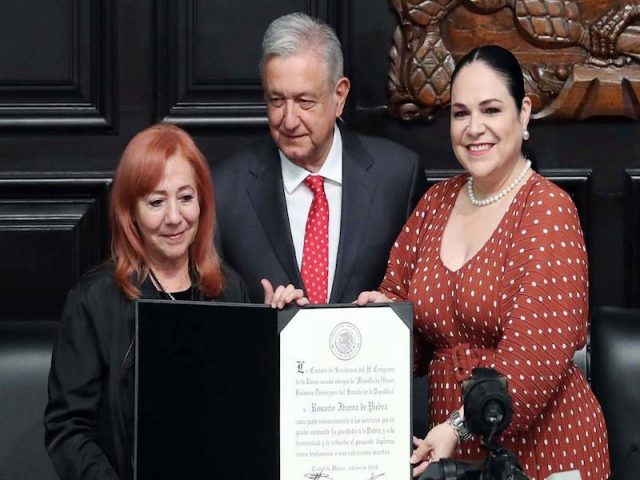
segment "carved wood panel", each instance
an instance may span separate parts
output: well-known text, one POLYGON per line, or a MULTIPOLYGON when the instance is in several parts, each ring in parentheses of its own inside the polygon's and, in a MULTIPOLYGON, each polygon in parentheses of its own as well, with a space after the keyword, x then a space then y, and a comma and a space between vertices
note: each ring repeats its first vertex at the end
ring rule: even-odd
POLYGON ((8 176, 0 177, 0 263, 2 267, 0 320, 58 320, 67 292, 86 270, 104 260, 109 253, 108 212, 108 196, 111 180, 107 177, 62 177, 8 176))
POLYGON ((640 170, 636 169, 628 169, 626 173, 625 212, 625 240, 626 250, 625 254, 626 258, 625 264, 626 304, 629 306, 640 307, 640 170))
POLYGON ((281 0, 253 4, 250 8, 246 5, 222 0, 187 0, 179 2, 171 0, 159 0, 156 13, 157 33, 157 84, 158 88, 157 119, 185 126, 246 126, 266 125, 267 121, 258 65, 260 58, 262 37, 269 23, 279 16, 300 10, 323 19, 329 23, 336 22, 337 0, 281 0))
POLYGON ((48 0, 31 0, 27 2, 3 2, 0 20, 0 45, 12 47, 0 49, 0 128, 58 128, 65 127, 111 128, 114 124, 113 30, 114 26, 113 0, 71 0, 52 2, 48 0))
POLYGON ((598 0, 388 0, 399 16, 390 53, 391 61, 389 76, 389 110, 391 114, 406 120, 430 117, 449 103, 449 81, 456 62, 468 51, 480 45, 497 44, 512 50, 523 66, 526 87, 533 104, 533 118, 561 118, 582 119, 594 116, 623 116, 640 119, 640 6, 633 0, 604 1, 598 0))

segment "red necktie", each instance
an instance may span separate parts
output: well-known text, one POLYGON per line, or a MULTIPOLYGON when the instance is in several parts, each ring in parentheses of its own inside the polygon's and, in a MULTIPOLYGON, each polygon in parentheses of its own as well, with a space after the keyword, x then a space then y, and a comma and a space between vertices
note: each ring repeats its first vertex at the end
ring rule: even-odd
POLYGON ((328 272, 328 232, 329 212, 328 201, 324 189, 324 177, 316 175, 309 175, 303 183, 312 191, 313 197, 306 224, 305 231, 301 272, 303 282, 310 302, 315 304, 327 302, 328 272))

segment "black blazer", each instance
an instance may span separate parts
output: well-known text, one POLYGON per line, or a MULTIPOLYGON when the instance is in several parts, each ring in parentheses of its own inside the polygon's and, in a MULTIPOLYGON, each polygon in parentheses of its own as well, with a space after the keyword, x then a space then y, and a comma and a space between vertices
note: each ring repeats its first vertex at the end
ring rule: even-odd
MULTIPOLYGON (((377 289, 383 277, 390 248, 408 216, 426 188, 426 179, 416 154, 399 145, 384 139, 353 134, 341 126, 343 145, 343 178, 341 226, 336 268, 329 303, 352 302, 361 291, 377 289)), ((274 285, 290 283, 303 289, 289 225, 278 149, 269 136, 213 166, 213 178, 216 196, 217 224, 216 240, 219 251, 228 263, 243 277, 252 301, 261 302, 264 298, 259 279, 267 277, 274 285)))
MULTIPOLYGON (((64 309, 57 342, 54 348, 49 379, 49 401, 45 411, 45 445, 58 475, 63 480, 129 480, 133 479, 132 458, 133 454, 134 366, 135 353, 132 349, 134 334, 135 302, 127 298, 113 281, 113 266, 101 266, 86 274, 69 294, 64 309)), ((215 301, 248 302, 246 290, 238 274, 225 270, 225 291, 215 301)), ((148 279, 141 287, 141 298, 162 298, 148 279)))

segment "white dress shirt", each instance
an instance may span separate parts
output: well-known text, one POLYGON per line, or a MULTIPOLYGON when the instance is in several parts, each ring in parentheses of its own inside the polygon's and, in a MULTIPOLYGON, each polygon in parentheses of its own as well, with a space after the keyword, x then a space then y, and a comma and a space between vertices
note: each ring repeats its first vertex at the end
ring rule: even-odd
MULTIPOLYGON (((325 178, 324 186, 329 206, 329 245, 327 302, 330 297, 335 273, 340 230, 342 190, 342 139, 337 125, 334 129, 333 142, 327 157, 321 169, 312 175, 319 175, 325 178)), ((306 222, 313 198, 312 192, 303 183, 304 179, 312 173, 290 161, 283 153, 279 151, 289 223, 295 251, 298 268, 301 269, 306 222)))

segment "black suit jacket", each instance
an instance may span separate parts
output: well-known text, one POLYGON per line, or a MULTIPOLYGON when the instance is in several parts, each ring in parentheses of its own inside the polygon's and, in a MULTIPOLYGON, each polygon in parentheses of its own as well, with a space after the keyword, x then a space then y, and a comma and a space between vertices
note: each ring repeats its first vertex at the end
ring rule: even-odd
MULTIPOLYGON (((385 139, 356 135, 341 127, 343 143, 343 170, 341 226, 334 281, 330 296, 330 303, 352 302, 361 291, 376 289, 384 274, 390 248, 409 214, 426 188, 426 180, 416 154, 401 146, 385 139)), ((259 279, 266 278, 274 284, 291 284, 303 288, 290 230, 278 150, 273 141, 268 137, 215 164, 212 169, 216 198, 217 222, 216 240, 219 251, 225 259, 244 279, 252 301, 263 302, 263 292, 259 279)))

